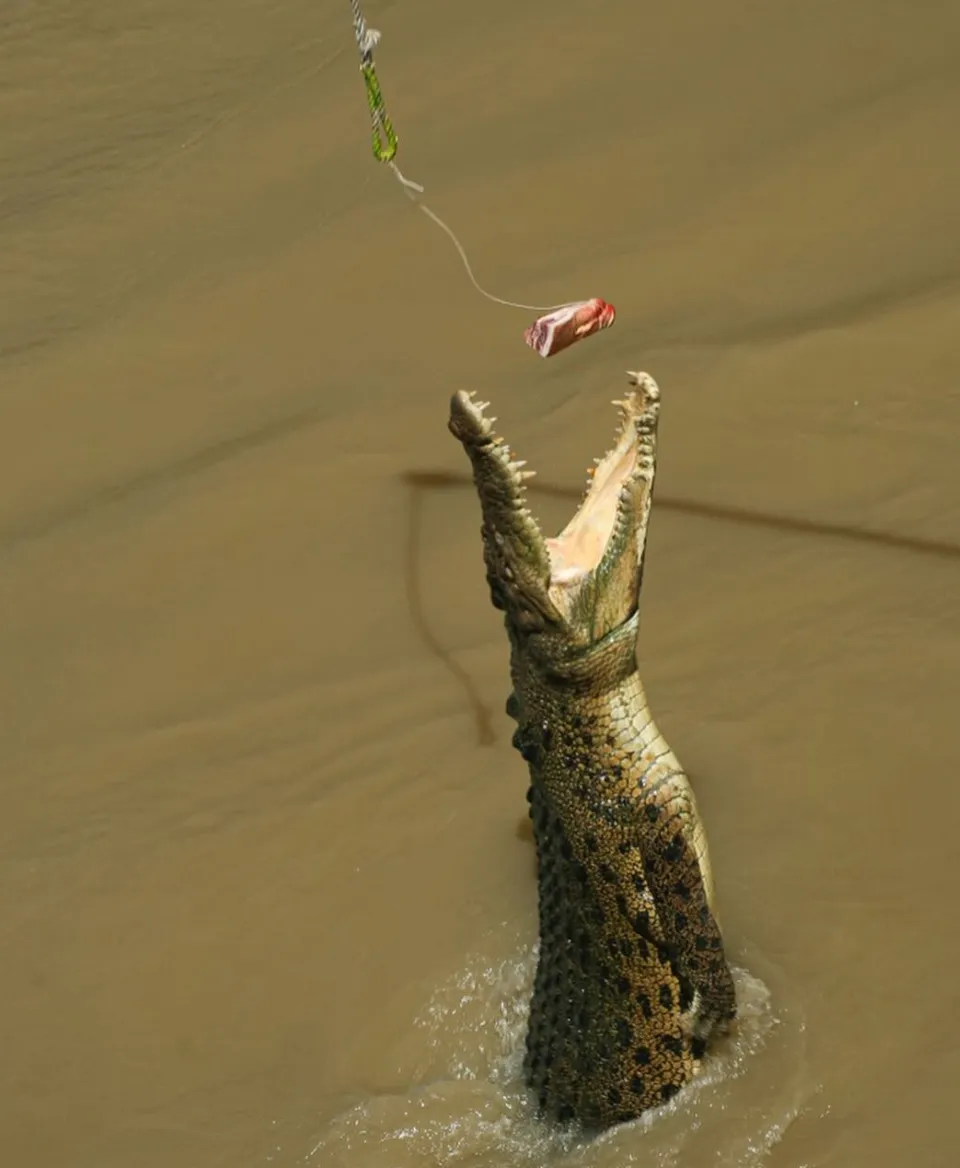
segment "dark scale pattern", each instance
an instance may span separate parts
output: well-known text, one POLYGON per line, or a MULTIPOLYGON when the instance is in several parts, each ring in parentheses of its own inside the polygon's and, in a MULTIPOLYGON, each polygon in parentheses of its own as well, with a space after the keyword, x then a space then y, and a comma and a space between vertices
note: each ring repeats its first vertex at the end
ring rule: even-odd
POLYGON ((675 961, 687 1001, 698 991, 701 1000, 700 1015, 709 1025, 726 1023, 733 1018, 736 1009, 734 986, 723 952, 723 943, 718 925, 708 905, 695 853, 677 820, 664 816, 658 823, 645 858, 645 869, 652 893, 663 908, 662 918, 666 937, 675 952, 675 961))
MULTIPOLYGON (((672 1097, 694 1074, 715 1023, 731 1018, 734 1005, 732 981, 721 951, 712 944, 720 935, 709 908, 689 829, 670 799, 674 783, 648 768, 640 785, 637 778, 646 762, 614 733, 592 731, 591 746, 566 722, 548 690, 518 683, 525 711, 536 710, 535 724, 550 723, 552 750, 544 751, 539 737, 536 763, 531 763, 531 812, 538 855, 540 950, 527 1035, 525 1074, 546 1118, 575 1120, 587 1129, 598 1129, 634 1117, 672 1097), (688 1014, 695 1000, 700 1010, 695 1018, 688 1014)), ((527 754, 533 734, 520 732, 527 754)))

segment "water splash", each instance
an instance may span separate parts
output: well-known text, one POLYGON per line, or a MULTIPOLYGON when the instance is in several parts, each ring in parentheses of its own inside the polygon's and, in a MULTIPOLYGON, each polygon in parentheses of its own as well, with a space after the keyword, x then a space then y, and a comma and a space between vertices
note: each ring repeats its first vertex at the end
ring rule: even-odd
POLYGON ((480 952, 435 991, 414 1024, 424 1033, 424 1054, 407 1091, 367 1098, 334 1117, 303 1163, 313 1168, 545 1168, 629 1168, 676 1168, 700 1162, 731 1168, 758 1168, 801 1110, 804 1030, 798 1010, 780 993, 776 1010, 767 984, 743 968, 734 968, 739 1014, 735 1030, 707 1061, 700 1077, 663 1107, 589 1141, 539 1122, 522 1080, 523 1039, 536 961, 536 946, 517 943, 506 957, 480 952))

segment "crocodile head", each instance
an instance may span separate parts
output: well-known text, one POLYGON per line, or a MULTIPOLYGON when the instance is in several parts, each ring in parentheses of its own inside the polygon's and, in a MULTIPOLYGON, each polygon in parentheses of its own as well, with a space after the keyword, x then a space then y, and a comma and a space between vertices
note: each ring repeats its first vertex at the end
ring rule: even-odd
POLYGON ((452 398, 449 427, 468 453, 481 504, 484 557, 493 604, 505 612, 507 624, 515 634, 548 634, 572 648, 587 648, 627 622, 637 613, 655 469, 659 390, 653 379, 645 373, 628 373, 631 388, 623 400, 613 403, 620 408, 620 422, 613 446, 589 474, 587 489, 572 519, 558 536, 547 539, 528 507, 525 482, 534 472, 524 469, 483 411, 488 406, 462 390, 452 398))

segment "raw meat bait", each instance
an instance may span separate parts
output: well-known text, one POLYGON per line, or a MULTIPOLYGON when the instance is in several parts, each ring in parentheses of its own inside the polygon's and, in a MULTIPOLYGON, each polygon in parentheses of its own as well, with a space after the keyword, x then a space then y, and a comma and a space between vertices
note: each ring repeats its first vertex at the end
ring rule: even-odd
POLYGON ((580 340, 612 325, 616 315, 614 307, 602 299, 595 298, 573 303, 555 310, 537 319, 524 333, 524 341, 544 358, 559 352, 580 340))

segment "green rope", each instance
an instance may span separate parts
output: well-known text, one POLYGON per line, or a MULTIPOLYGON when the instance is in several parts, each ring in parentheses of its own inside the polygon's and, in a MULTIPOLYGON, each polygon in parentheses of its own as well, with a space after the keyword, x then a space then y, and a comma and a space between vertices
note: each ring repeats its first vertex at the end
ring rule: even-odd
POLYGON ((379 83, 372 60, 368 63, 361 66, 372 122, 372 148, 374 156, 379 162, 390 162, 397 153, 398 139, 385 109, 379 83))
POLYGON ((372 129, 372 150, 376 161, 390 163, 397 153, 398 139, 386 111, 373 60, 373 50, 380 38, 379 32, 367 28, 358 0, 351 0, 354 28, 361 61, 361 69, 370 113, 372 129))

